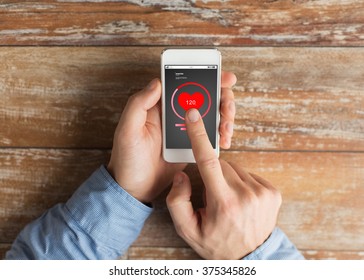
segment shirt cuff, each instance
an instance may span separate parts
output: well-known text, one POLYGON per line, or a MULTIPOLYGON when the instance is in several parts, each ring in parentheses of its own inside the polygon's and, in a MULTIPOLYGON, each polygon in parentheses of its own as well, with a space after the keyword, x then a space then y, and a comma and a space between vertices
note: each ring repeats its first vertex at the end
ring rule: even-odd
POLYGON ((127 249, 138 236, 146 220, 150 215, 153 209, 142 203, 128 193, 113 179, 104 166, 102 166, 92 174, 80 187, 67 202, 65 206, 74 220, 97 244, 123 251, 127 249))
POLYGON ((288 238, 283 231, 276 227, 273 231, 269 238, 260 246, 255 250, 243 258, 243 260, 291 260, 295 259, 296 260, 300 260, 305 259, 295 246, 288 238))

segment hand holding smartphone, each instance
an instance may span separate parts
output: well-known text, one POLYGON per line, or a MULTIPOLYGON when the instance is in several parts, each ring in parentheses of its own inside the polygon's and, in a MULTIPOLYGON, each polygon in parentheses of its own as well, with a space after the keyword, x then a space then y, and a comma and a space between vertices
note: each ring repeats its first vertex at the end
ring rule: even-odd
POLYGON ((221 53, 216 49, 165 49, 162 54, 161 66, 162 78, 162 114, 163 136, 163 157, 168 162, 195 162, 190 141, 186 132, 185 115, 188 110, 194 108, 198 110, 202 118, 211 144, 218 157, 219 153, 219 135, 218 131, 220 116, 219 108, 220 100, 221 68, 221 53))

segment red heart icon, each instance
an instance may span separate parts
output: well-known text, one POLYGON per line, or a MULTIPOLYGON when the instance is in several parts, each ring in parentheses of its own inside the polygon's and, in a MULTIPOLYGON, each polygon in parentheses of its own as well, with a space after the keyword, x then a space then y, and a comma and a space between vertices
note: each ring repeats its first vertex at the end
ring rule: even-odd
POLYGON ((198 109, 203 105, 204 101, 204 96, 200 92, 196 92, 191 95, 189 93, 183 92, 178 97, 178 102, 181 107, 186 111, 192 108, 198 109))

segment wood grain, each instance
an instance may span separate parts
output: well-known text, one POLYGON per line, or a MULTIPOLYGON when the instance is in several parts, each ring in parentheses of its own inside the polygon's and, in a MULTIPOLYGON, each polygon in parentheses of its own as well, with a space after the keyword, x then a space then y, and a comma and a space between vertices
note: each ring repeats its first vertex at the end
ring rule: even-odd
POLYGON ((251 45, 318 46, 363 46, 364 34, 364 5, 359 1, 350 0, 344 1, 315 0, 295 1, 185 1, 177 0, 171 1, 139 0, 115 1, 99 0, 64 0, 60 1, 50 0, 21 2, 13 0, 0 4, 0 45, 251 45))
MULTIPOLYGON (((25 1, 10 0, 0 3, 0 174, 0 257, 2 258, 19 231, 28 223, 54 204, 66 201, 73 192, 99 165, 108 162, 114 130, 129 96, 140 89, 151 79, 160 75, 160 53, 164 45, 213 45, 222 47, 224 69, 235 72, 239 81, 234 89, 237 112, 231 151, 221 153, 223 159, 233 161, 266 178, 279 188, 284 198, 278 223, 307 259, 364 259, 364 96, 364 48, 350 48, 354 46, 364 46, 364 5, 359 1, 320 0, 290 1, 231 1, 81 0, 39 0, 25 1), (121 47, 90 47, 84 48, 66 47, 5 47, 10 46, 75 46, 125 46, 121 47)), ((200 259, 177 235, 165 204, 166 191, 155 202, 155 211, 148 220, 140 236, 122 259, 200 259)), ((193 182, 193 203, 197 208, 201 203, 202 181, 195 166, 190 165, 186 170, 193 182)))
MULTIPOLYGON (((178 248, 170 247, 172 248, 150 247, 131 247, 129 250, 129 259, 138 260, 158 259, 163 260, 171 260, 192 259, 190 260, 201 259, 191 248, 178 248)), ((305 250, 301 250, 301 252, 307 260, 316 259, 346 260, 360 260, 364 259, 364 251, 323 251, 305 250)))
MULTIPOLYGON (((188 247, 184 248, 168 247, 169 248, 161 247, 138 247, 133 246, 127 251, 129 252, 120 259, 123 260, 127 259, 134 260, 195 260, 200 258, 192 249, 188 247)), ((364 251, 332 251, 324 250, 326 251, 308 250, 300 250, 306 259, 311 260, 323 259, 338 260, 364 260, 364 251)), ((0 244, 0 260, 5 258, 5 253, 11 248, 11 244, 0 244)))
POLYGON ((11 245, 12 244, 0 244, 0 260, 3 260, 5 257, 6 252, 10 249, 11 245))
POLYGON ((134 260, 152 260, 157 259, 164 260, 192 260, 201 259, 197 253, 192 250, 194 249, 188 248, 178 248, 172 247, 168 248, 162 247, 134 247, 134 246, 129 249, 129 259, 134 260))
POLYGON ((307 250, 302 251, 302 252, 306 259, 311 260, 321 259, 340 260, 363 260, 364 258, 364 252, 362 251, 344 251, 346 250, 338 251, 325 251, 307 250))
MULTIPOLYGON (((364 202, 364 168, 363 153, 291 153, 285 152, 281 153, 271 152, 227 152, 221 156, 226 160, 236 162, 251 171, 260 175, 268 180, 282 192, 284 202, 281 208, 278 224, 287 234, 290 238, 300 249, 331 250, 362 250, 362 245, 364 241, 361 237, 364 232, 364 210, 362 206, 364 202)), ((184 247, 185 243, 176 235, 167 210, 163 204, 152 214, 145 226, 140 237, 135 244, 139 246, 171 247, 176 246, 184 247)), ((193 182, 198 191, 201 185, 196 172, 192 170, 193 182)))
POLYGON ((0 243, 7 243, 12 242, 20 230, 28 223, 42 214, 45 210, 59 202, 65 202, 80 185, 97 167, 108 162, 109 152, 96 150, 57 150, 35 149, 0 149, 0 243))
MULTIPOLYGON (((236 162, 269 180, 281 190, 284 199, 278 224, 301 250, 309 250, 315 256, 330 257, 329 251, 364 251, 364 211, 362 206, 364 202, 364 153, 260 152, 224 152, 221 158, 236 162)), ((108 151, 88 150, 18 149, 0 149, 0 243, 11 243, 23 226, 39 215, 53 204, 65 201, 79 185, 96 168, 109 157, 108 151)), ((138 240, 134 243, 134 247, 150 247, 185 248, 186 244, 177 236, 164 202, 165 193, 155 203, 155 211, 148 220, 138 240)), ((201 180, 195 167, 191 165, 187 170, 194 186, 194 205, 201 203, 201 180)), ((189 254, 186 250, 182 255, 189 259, 189 254)))
MULTIPOLYGON (((111 148, 113 134, 121 112, 129 96, 141 88, 151 79, 160 75, 160 53, 162 48, 137 47, 123 48, 110 47, 96 48, 13 48, 2 47, 0 53, 0 146, 5 147, 92 148, 111 148)), ((238 78, 238 82, 234 89, 237 109, 234 138, 232 145, 233 150, 273 150, 364 151, 364 69, 361 64, 364 59, 364 49, 360 48, 221 48, 223 55, 223 68, 235 72, 238 78)))

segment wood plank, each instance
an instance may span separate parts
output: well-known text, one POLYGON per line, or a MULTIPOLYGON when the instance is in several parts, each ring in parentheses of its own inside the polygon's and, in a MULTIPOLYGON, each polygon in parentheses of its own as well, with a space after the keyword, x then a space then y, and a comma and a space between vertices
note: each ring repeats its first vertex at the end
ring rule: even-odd
MULTIPOLYGON (((129 248, 129 249, 127 254, 120 258, 122 260, 130 259, 131 260, 192 260, 201 259, 194 250, 189 247, 174 247, 137 247, 133 246, 129 248)), ((323 259, 338 260, 364 260, 364 251, 328 251, 306 250, 300 250, 306 259, 311 260, 323 259)), ((0 259, 4 259, 6 253, 10 248, 12 244, 0 244, 0 259)))
MULTIPOLYGON (((131 260, 190 260, 201 259, 194 250, 189 247, 184 248, 178 247, 174 248, 170 247, 167 248, 163 247, 137 247, 131 246, 127 254, 120 258, 122 260, 130 259, 131 260)), ((340 260, 364 260, 364 251, 328 251, 306 250, 300 250, 306 259, 311 260, 323 259, 340 260)), ((4 259, 6 253, 10 248, 12 244, 0 244, 0 259, 4 259)))
POLYGON ((284 230, 292 241, 300 248, 314 248, 318 250, 363 250, 364 238, 361 237, 364 232, 364 188, 364 167, 363 154, 337 153, 260 153, 256 154, 226 153, 224 158, 241 164, 253 172, 260 174, 280 189, 284 200, 278 221, 278 225, 284 230), (357 240, 359 243, 353 244, 352 240, 357 240))
MULTIPOLYGON (((286 152, 282 153, 270 152, 224 152, 221 157, 227 160, 237 162, 272 182, 282 193, 284 200, 279 217, 278 224, 299 248, 315 248, 315 250, 363 250, 364 238, 364 210, 362 206, 364 202, 364 158, 362 153, 292 153, 286 152), (356 240, 355 244, 351 240, 356 240)), ((135 245, 140 246, 151 246, 186 247, 185 243, 177 236, 165 205, 161 204, 149 219, 135 245)), ((197 191, 201 185, 196 171, 192 174, 197 191)), ((197 196, 198 204, 200 200, 197 196)))
POLYGON ((357 49, 354 55, 347 53, 347 49, 334 49, 300 48, 291 49, 273 48, 263 49, 259 48, 247 49, 234 49, 223 56, 226 68, 236 73, 240 80, 235 88, 237 108, 237 113, 233 149, 294 150, 364 150, 364 116, 362 108, 364 108, 363 81, 364 68, 355 62, 356 57, 364 60, 363 49, 357 49))
MULTIPOLYGON (((160 56, 161 48, 119 48, 113 47, 91 48, 11 48, 0 48, 0 95, 0 146, 4 147, 99 148, 110 148, 115 128, 122 110, 129 96, 141 88, 151 79, 159 76, 160 56)), ((364 85, 364 69, 361 62, 364 61, 364 48, 222 48, 224 69, 234 71, 239 80, 235 88, 237 111, 235 133, 232 145, 233 150, 301 150, 364 151, 364 96, 362 92, 364 85)))
MULTIPOLYGON (((138 260, 147 260, 151 259, 168 260, 178 260, 185 259, 189 260, 202 259, 190 248, 172 248, 150 247, 131 247, 129 250, 129 259, 138 260)), ((344 260, 364 260, 364 251, 325 251, 305 250, 301 250, 302 253, 306 259, 313 260, 321 259, 344 260)))
POLYGON ((44 0, 21 2, 12 0, 0 5, 1 20, 0 25, 0 45, 166 45, 249 45, 322 46, 362 46, 364 37, 364 8, 361 2, 352 0, 342 1, 315 0, 301 1, 240 1, 236 0, 224 1, 155 1, 133 0, 122 1, 94 0, 44 0))
POLYGON ((303 250, 302 252, 306 259, 312 260, 319 259, 340 260, 364 260, 364 252, 362 251, 347 251, 345 250, 341 251, 337 251, 307 250, 303 250))
POLYGON ((91 150, 55 150, 33 149, 0 149, 0 243, 8 243, 13 241, 20 230, 28 223, 40 215, 48 208, 60 202, 65 202, 82 182, 99 166, 108 162, 109 152, 105 151, 91 150))
MULTIPOLYGON (((0 244, 0 260, 6 259, 5 258, 5 256, 6 252, 10 250, 11 246, 11 244, 3 243, 4 244, 0 244)), ((128 258, 128 250, 124 255, 117 259, 122 260, 127 260, 128 258)))
POLYGON ((136 247, 132 246, 129 250, 129 259, 134 260, 192 260, 201 259, 197 253, 192 249, 188 247, 184 248, 176 248, 170 247, 172 248, 150 247, 136 247))
MULTIPOLYGON (((364 187, 364 153, 258 152, 223 152, 221 158, 237 162, 269 180, 282 191, 284 201, 279 218, 279 225, 299 248, 317 250, 334 250, 363 251, 364 237, 364 187)), ((33 149, 0 149, 0 195, 1 199, 0 210, 0 243, 11 243, 23 226, 54 204, 65 201, 87 176, 102 163, 105 163, 109 155, 107 151, 89 150, 55 150, 33 149)), ((155 203, 155 211, 148 220, 140 236, 134 245, 144 247, 186 247, 186 245, 176 234, 166 206, 164 193, 155 203)), ((194 202, 196 206, 201 205, 201 180, 195 167, 191 164, 186 171, 191 176, 194 187, 194 202)))

